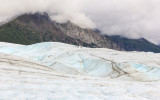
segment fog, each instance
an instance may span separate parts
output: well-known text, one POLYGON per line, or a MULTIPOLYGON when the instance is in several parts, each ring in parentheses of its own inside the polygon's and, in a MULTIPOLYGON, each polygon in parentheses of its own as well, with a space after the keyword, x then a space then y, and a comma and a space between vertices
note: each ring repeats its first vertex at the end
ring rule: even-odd
POLYGON ((52 20, 54 20, 60 23, 65 23, 63 22, 69 21, 83 28, 96 28, 100 29, 103 33, 101 34, 114 35, 118 35, 125 36, 125 37, 137 39, 138 38, 145 38, 152 42, 156 44, 160 44, 160 38, 159 40, 160 34, 160 27, 159 29, 160 23, 160 5, 159 7, 160 1, 158 0, 0 0, 0 23, 5 22, 16 16, 26 13, 30 13, 41 12, 39 13, 47 12, 52 20))

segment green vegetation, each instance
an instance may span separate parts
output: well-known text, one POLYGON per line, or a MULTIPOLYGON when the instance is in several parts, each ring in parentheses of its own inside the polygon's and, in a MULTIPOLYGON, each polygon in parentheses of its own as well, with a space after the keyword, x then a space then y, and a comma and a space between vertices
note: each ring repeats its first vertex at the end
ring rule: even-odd
MULTIPOLYGON (((14 20, 13 20, 10 22, 1 26, 0 27, 0 41, 4 42, 8 42, 12 43, 21 44, 27 45, 42 42, 46 42, 50 41, 67 43, 70 44, 83 46, 88 47, 98 47, 96 44, 92 43, 89 44, 79 39, 73 38, 67 35, 57 26, 51 21, 47 15, 33 14, 35 15, 24 15, 20 16, 14 20)), ((129 39, 118 36, 105 36, 108 41, 107 43, 112 46, 117 46, 118 50, 135 51, 144 51, 148 52, 149 51, 153 52, 160 53, 160 47, 157 46, 144 39, 129 39)), ((97 35, 98 34, 101 32, 97 31, 97 35)), ((65 29, 65 26, 61 26, 64 27, 65 29)), ((104 45, 106 43, 105 41, 104 45)))
POLYGON ((111 40, 113 42, 120 46, 120 48, 122 48, 127 51, 144 51, 148 52, 148 51, 152 52, 156 52, 156 53, 160 52, 160 48, 156 45, 142 38, 140 39, 130 39, 118 36, 109 36, 111 37, 107 36, 106 37, 106 38, 111 40))
POLYGON ((21 26, 17 24, 13 21, 11 22, 6 24, 0 27, 0 41, 14 43, 21 44, 25 44, 25 45, 34 43, 39 42, 41 42, 41 40, 39 36, 37 35, 39 34, 34 34, 34 33, 33 31, 28 29, 28 28, 21 26))
POLYGON ((41 15, 37 13, 38 14, 30 15, 25 15, 27 14, 22 15, 8 23, 4 25, 0 26, 0 41, 14 43, 18 44, 22 44, 26 45, 31 44, 42 42, 54 41, 55 42, 61 42, 75 45, 79 45, 89 47, 96 47, 96 45, 94 44, 88 44, 78 39, 72 38, 63 33, 57 26, 53 25, 51 21, 47 15, 41 15))

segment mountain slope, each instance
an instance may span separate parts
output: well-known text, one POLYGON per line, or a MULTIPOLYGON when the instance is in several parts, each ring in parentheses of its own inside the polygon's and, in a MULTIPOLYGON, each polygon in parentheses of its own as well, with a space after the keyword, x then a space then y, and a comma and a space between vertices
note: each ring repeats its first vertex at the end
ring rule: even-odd
POLYGON ((52 26, 52 22, 47 15, 44 15, 36 14, 34 15, 23 15, 0 27, 0 41, 15 43, 24 44, 30 44, 48 41, 63 42, 77 45, 90 46, 92 47, 92 44, 88 44, 77 39, 72 38, 66 35, 60 30, 53 25, 52 26))
POLYGON ((97 33, 90 29, 83 29, 79 27, 68 22, 68 23, 63 24, 59 24, 55 22, 51 21, 47 14, 44 14, 42 15, 38 13, 31 15, 24 15, 20 16, 12 21, 0 27, 0 41, 16 43, 25 44, 31 44, 46 41, 50 41, 61 42, 78 45, 92 47, 106 47, 116 49, 118 49, 117 46, 111 44, 101 35, 97 33))
POLYGON ((122 48, 126 51, 143 51, 147 52, 150 51, 158 53, 160 52, 160 48, 156 45, 150 42, 143 38, 139 39, 129 39, 124 37, 118 36, 106 36, 106 38, 117 44, 120 48, 122 48))
POLYGON ((34 13, 36 14, 25 14, 20 16, 4 25, 0 26, 0 41, 7 42, 22 44, 32 44, 42 42, 52 41, 57 42, 61 42, 71 44, 88 47, 110 48, 113 49, 118 50, 137 51, 143 51, 160 52, 160 49, 156 49, 158 48, 153 44, 149 42, 144 42, 140 44, 138 44, 139 42, 135 40, 135 42, 130 42, 130 39, 126 40, 122 40, 122 38, 105 36, 101 35, 99 31, 97 30, 87 29, 83 29, 69 22, 63 24, 57 23, 53 21, 49 18, 48 14, 44 13, 45 14, 34 13), (125 43, 121 41, 126 41, 125 43), (145 43, 145 48, 144 46, 145 43))

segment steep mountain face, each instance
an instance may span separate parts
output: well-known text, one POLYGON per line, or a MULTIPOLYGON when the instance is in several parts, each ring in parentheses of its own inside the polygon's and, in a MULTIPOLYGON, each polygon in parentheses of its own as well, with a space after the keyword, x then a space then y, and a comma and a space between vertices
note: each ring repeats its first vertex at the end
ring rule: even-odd
POLYGON ((144 51, 148 52, 149 51, 156 52, 156 53, 160 52, 160 48, 156 45, 150 42, 143 38, 139 39, 129 39, 124 37, 118 36, 109 36, 111 37, 107 36, 105 37, 110 40, 118 45, 119 45, 120 48, 122 48, 127 51, 144 51))
POLYGON ((117 47, 117 46, 109 40, 107 39, 102 35, 95 31, 91 29, 83 29, 77 26, 76 26, 73 24, 69 22, 67 23, 62 24, 56 23, 53 24, 56 26, 64 33, 68 36, 70 37, 84 41, 86 43, 90 44, 94 44, 99 47, 104 47, 116 49, 120 49, 118 48, 117 47))
POLYGON ((53 21, 52 22, 47 13, 41 14, 38 13, 34 14, 25 14, 20 16, 4 25, 0 26, 0 41, 7 42, 22 44, 30 44, 49 41, 60 42, 71 44, 88 47, 92 47, 109 48, 117 50, 137 51, 143 51, 160 52, 160 48, 159 48, 153 44, 145 40, 142 42, 137 41, 139 40, 134 40, 123 38, 111 36, 105 36, 101 35, 99 30, 94 29, 83 29, 69 22, 61 24, 53 21))
POLYGON ((71 44, 86 46, 92 47, 92 44, 88 44, 80 40, 72 38, 66 35, 59 29, 55 26, 54 26, 52 21, 49 19, 48 15, 41 15, 37 13, 38 14, 30 15, 23 15, 0 27, 0 41, 15 43, 24 44, 31 44, 41 42, 52 41, 59 42, 63 42, 71 44))
POLYGON ((51 21, 47 14, 43 14, 43 15, 36 13, 37 14, 29 15, 25 14, 25 15, 20 16, 12 21, 0 27, 0 41, 16 43, 25 44, 31 44, 41 42, 51 41, 58 42, 62 42, 77 45, 91 47, 99 47, 110 48, 119 50, 118 46, 110 41, 109 41, 103 36, 97 33, 90 29, 83 29, 69 22, 65 23, 66 24, 61 24, 51 21))

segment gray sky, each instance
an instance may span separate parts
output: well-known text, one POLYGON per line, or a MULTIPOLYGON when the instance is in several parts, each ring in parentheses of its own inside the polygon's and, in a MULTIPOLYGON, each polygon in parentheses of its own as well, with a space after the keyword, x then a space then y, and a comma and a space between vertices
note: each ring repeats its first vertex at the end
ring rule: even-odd
POLYGON ((160 23, 160 0, 0 0, 0 23, 5 21, 11 18, 24 13, 46 12, 48 12, 51 18, 56 21, 62 23, 67 21, 71 21, 71 22, 84 28, 98 28, 104 33, 108 35, 121 35, 130 38, 145 38, 156 44, 160 44, 160 27, 159 29, 160 23))

